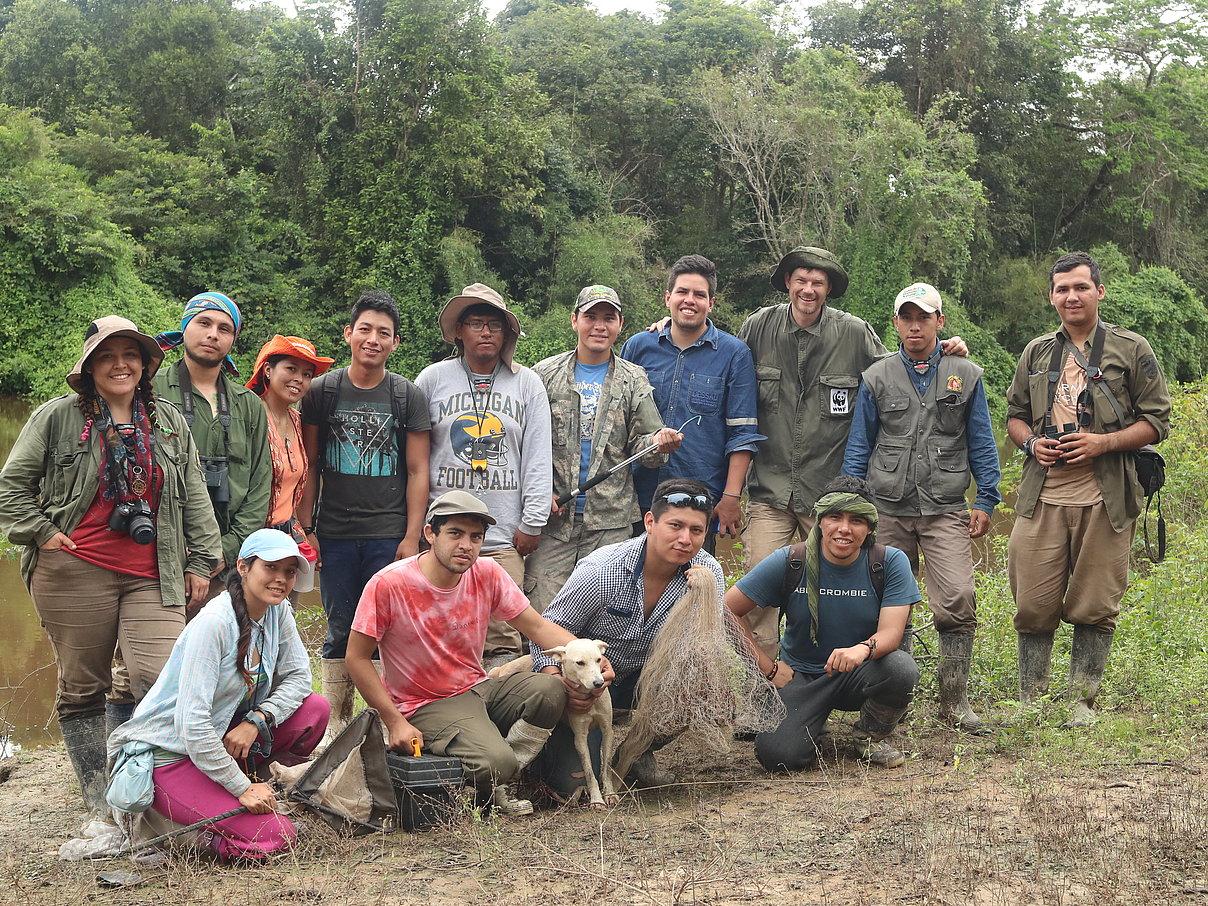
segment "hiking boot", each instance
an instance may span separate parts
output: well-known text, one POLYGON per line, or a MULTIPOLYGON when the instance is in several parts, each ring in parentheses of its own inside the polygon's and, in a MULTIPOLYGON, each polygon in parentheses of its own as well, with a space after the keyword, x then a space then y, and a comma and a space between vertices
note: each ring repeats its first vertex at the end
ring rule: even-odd
POLYGON ((974 735, 987 735, 991 732, 990 728, 972 709, 968 700, 967 690, 974 638, 972 634, 941 632, 939 638, 941 660, 937 671, 940 695, 939 717, 942 722, 958 730, 974 735))
POLYGON ((531 800, 514 798, 508 784, 499 784, 494 789, 492 796, 492 802, 495 809, 505 817, 520 817, 533 814, 534 808, 531 800))
POLYGON ((1051 653, 1054 636, 1053 632, 1046 633, 1018 633, 1018 650, 1020 701, 1025 704, 1033 702, 1047 692, 1050 668, 1051 653))
POLYGON ((872 764, 885 768, 896 768, 902 766, 906 760, 905 754, 884 740, 876 740, 857 727, 853 727, 853 739, 856 744, 859 757, 868 761, 872 764))
POLYGON ((672 785, 679 781, 676 775, 658 767, 653 746, 636 759, 630 768, 626 776, 626 781, 637 788, 651 788, 672 785))
POLYGON ((1069 720, 1065 724, 1065 728, 1079 728, 1091 726, 1098 720, 1093 707, 1100 689, 1114 634, 1113 630, 1103 631, 1091 625, 1076 624, 1074 628, 1069 677, 1069 694, 1074 700, 1069 720))

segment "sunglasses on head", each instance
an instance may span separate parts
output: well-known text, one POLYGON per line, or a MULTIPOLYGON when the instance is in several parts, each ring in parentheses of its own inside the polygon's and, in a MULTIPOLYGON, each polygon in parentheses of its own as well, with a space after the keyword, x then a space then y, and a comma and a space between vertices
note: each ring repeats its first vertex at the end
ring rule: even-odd
POLYGON ((711 499, 705 495, 693 495, 683 492, 677 492, 663 495, 659 498, 672 506, 681 507, 690 507, 708 513, 712 510, 711 499))

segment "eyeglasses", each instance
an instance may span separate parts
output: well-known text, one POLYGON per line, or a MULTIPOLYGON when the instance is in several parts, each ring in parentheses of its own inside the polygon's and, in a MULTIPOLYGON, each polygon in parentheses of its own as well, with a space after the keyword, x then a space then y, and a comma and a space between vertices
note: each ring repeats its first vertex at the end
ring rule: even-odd
POLYGON ((484 320, 476 318, 470 318, 461 322, 466 328, 475 333, 480 333, 487 331, 494 333, 501 333, 504 329, 504 323, 499 320, 484 320))
POLYGON ((659 498, 672 506, 681 507, 690 507, 711 514, 712 506, 710 498, 705 495, 693 495, 683 492, 678 492, 663 495, 659 498))

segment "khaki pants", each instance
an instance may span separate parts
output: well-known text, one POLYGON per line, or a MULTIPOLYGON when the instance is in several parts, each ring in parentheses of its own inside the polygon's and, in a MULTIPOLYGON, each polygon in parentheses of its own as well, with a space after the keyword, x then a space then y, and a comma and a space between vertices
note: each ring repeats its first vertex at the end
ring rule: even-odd
POLYGON ((1095 626, 1104 631, 1114 631, 1123 594, 1127 588, 1129 556, 1135 530, 1135 521, 1122 532, 1114 531, 1103 502, 1088 506, 1061 506, 1038 502, 1031 518, 1017 516, 1009 544, 1009 578, 1017 609, 1013 624, 1018 632, 1036 634, 1053 632, 1063 619, 1066 623, 1095 626))
POLYGON ((561 541, 543 534, 539 548, 525 559, 525 591, 533 607, 540 613, 544 613, 549 604, 566 583, 579 560, 601 547, 629 540, 632 531, 628 525, 618 529, 585 530, 582 521, 576 521, 572 528, 571 537, 568 541, 561 541))
POLYGON ((971 545, 969 535, 969 512, 917 517, 880 515, 876 540, 906 552, 916 576, 920 573, 919 553, 923 555, 922 568, 926 578, 928 603, 938 632, 973 634, 977 625, 971 545))
POLYGON ((116 646, 120 648, 129 671, 131 692, 135 701, 141 700, 155 682, 185 624, 183 606, 163 606, 159 580, 124 575, 96 566, 62 550, 41 552, 31 581, 31 594, 40 619, 51 641, 58 667, 58 689, 56 707, 60 721, 96 716, 105 712, 105 697, 111 685, 111 666, 116 646))
MULTIPOLYGON (((483 655, 485 659, 498 655, 509 654, 519 657, 522 647, 521 634, 505 622, 492 619, 489 623, 483 655)), ((520 589, 524 592, 525 578, 525 568, 523 558, 513 546, 482 553, 500 564, 520 589)))
MULTIPOLYGON (((804 540, 812 529, 815 521, 811 513, 798 513, 791 509, 780 509, 764 503, 750 501, 742 537, 748 571, 777 549, 790 545, 796 540, 804 540)), ((743 618, 754 635, 761 650, 772 659, 778 657, 781 608, 758 607, 743 618)))
POLYGON ((421 707, 408 719, 424 736, 423 747, 431 754, 461 758, 467 781, 482 791, 489 791, 494 785, 510 781, 520 769, 514 754, 505 738, 512 725, 521 718, 537 727, 553 728, 565 708, 567 694, 559 676, 547 674, 521 673, 501 679, 489 679, 462 693, 421 707))

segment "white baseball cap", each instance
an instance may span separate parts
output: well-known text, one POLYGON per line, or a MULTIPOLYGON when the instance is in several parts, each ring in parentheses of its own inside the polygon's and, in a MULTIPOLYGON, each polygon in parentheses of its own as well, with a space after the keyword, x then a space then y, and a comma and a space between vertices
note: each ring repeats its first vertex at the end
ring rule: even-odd
POLYGON ((275 562, 293 557, 297 560, 298 568, 295 590, 299 592, 308 592, 314 589, 314 573, 312 565, 301 552, 295 540, 285 533, 275 529, 263 528, 252 533, 244 542, 239 551, 239 559, 245 559, 253 556, 271 562, 275 562))
POLYGON ((937 289, 928 283, 917 282, 900 291, 895 300, 893 313, 895 318, 904 304, 913 303, 926 313, 942 313, 942 299, 937 289))

